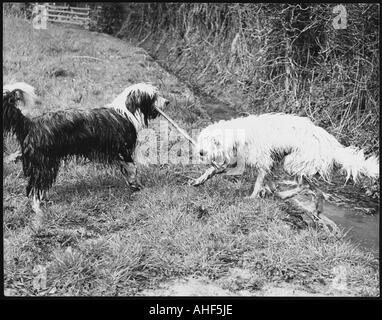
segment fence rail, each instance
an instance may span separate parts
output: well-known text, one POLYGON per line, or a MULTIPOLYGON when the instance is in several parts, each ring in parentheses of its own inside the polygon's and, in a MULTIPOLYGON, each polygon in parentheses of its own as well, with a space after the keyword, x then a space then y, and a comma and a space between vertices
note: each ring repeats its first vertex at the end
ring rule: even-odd
POLYGON ((57 10, 61 9, 65 10, 71 8, 69 9, 80 11, 90 11, 90 8, 88 7, 77 7, 66 5, 68 6, 61 6, 53 4, 47 4, 47 7, 50 8, 57 9, 57 10))
POLYGON ((58 13, 59 15, 60 13, 69 14, 67 13, 74 14, 80 16, 89 16, 89 15, 88 11, 87 13, 83 12, 77 12, 70 10, 71 11, 67 10, 59 10, 48 8, 48 12, 54 14, 58 13))

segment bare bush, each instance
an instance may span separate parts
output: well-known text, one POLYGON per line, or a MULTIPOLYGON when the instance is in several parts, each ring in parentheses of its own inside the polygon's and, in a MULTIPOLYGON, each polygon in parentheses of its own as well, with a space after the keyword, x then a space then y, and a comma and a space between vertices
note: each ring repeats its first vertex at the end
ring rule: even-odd
POLYGON ((135 41, 145 48, 166 67, 204 93, 233 104, 245 111, 254 112, 277 111, 292 112, 309 116, 334 133, 345 143, 356 143, 370 151, 377 151, 379 142, 377 132, 379 125, 379 12, 379 4, 346 4, 347 18, 347 29, 334 29, 332 23, 335 16, 333 12, 334 4, 286 4, 222 3, 218 4, 186 3, 156 3, 144 4, 130 3, 124 5, 126 16, 118 35, 135 41))

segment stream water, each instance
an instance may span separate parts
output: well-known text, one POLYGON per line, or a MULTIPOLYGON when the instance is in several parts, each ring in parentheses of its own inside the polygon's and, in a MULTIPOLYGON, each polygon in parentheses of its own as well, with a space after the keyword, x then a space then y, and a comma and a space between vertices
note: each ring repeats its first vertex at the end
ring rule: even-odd
POLYGON ((347 238, 359 244, 361 248, 371 252, 377 256, 379 256, 379 214, 367 215, 361 212, 327 202, 324 202, 324 214, 335 222, 339 226, 347 232, 347 238))
MULTIPOLYGON (((359 245, 362 249, 370 252, 379 257, 379 201, 368 197, 364 193, 357 185, 351 185, 343 186, 343 180, 338 174, 333 177, 332 184, 328 185, 324 183, 320 183, 320 187, 323 191, 333 195, 339 195, 344 199, 344 203, 340 204, 329 202, 324 202, 324 214, 331 219, 342 229, 346 232, 346 238, 359 245), (373 214, 365 214, 362 209, 366 209, 373 214)), ((206 109, 209 115, 213 121, 227 120, 241 116, 230 106, 220 102, 216 102, 206 99, 201 98, 203 105, 206 109)))

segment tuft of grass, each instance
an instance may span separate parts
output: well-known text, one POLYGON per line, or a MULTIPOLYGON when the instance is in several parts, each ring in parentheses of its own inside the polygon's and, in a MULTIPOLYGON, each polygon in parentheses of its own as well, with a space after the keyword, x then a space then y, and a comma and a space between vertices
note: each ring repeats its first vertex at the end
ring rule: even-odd
MULTIPOLYGON (((274 199, 250 200, 242 197, 250 192, 252 177, 246 174, 239 183, 219 175, 199 188, 188 186, 188 177, 194 177, 202 172, 204 166, 160 165, 141 166, 139 171, 146 188, 133 194, 126 186, 118 170, 79 160, 63 162, 57 181, 50 192, 48 201, 44 205, 43 229, 36 232, 30 228, 33 215, 29 202, 25 195, 25 183, 20 164, 4 164, 3 181, 4 286, 7 295, 26 296, 36 295, 73 296, 131 296, 172 280, 190 276, 207 277, 235 293, 243 288, 255 294, 268 284, 283 282, 313 287, 317 283, 330 286, 337 266, 346 266, 348 287, 353 295, 375 296, 379 294, 378 261, 349 242, 329 236, 322 231, 303 227, 296 228, 286 206, 274 199)), ((167 110, 187 131, 209 120, 197 98, 171 75, 165 72, 140 49, 108 36, 49 25, 48 30, 34 30, 28 21, 5 16, 4 23, 4 83, 14 80, 29 82, 37 88, 43 102, 34 109, 22 111, 30 115, 37 115, 47 111, 70 107, 90 108, 104 105, 125 87, 139 81, 151 81, 175 103, 167 110), (63 69, 68 76, 52 76, 48 71, 63 69), (102 60, 83 59, 73 56, 92 56, 102 60), (79 103, 74 99, 80 95, 82 99, 79 103)), ((14 137, 5 137, 6 155, 18 149, 14 137)))

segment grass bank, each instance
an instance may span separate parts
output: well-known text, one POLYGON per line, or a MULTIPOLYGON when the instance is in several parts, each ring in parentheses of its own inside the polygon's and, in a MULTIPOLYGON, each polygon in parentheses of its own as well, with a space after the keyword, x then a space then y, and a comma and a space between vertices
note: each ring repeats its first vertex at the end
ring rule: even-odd
MULTIPOLYGON (((140 167, 144 189, 133 194, 126 186, 118 171, 91 163, 69 161, 62 167, 57 181, 49 195, 42 231, 35 233, 29 227, 33 213, 25 194, 25 179, 20 174, 21 164, 4 164, 3 185, 4 286, 6 295, 74 295, 158 295, 157 286, 171 286, 173 282, 191 277, 213 283, 215 290, 207 291, 209 295, 219 294, 219 289, 230 295, 275 295, 275 287, 294 288, 300 292, 321 295, 340 295, 379 296, 379 262, 370 254, 360 251, 354 244, 329 236, 321 230, 316 230, 306 227, 298 213, 293 214, 283 203, 275 199, 251 200, 243 198, 250 192, 252 178, 248 173, 239 183, 223 177, 216 177, 199 188, 187 186, 188 176, 197 177, 203 170, 203 166, 159 165, 140 167)), ((52 26, 45 30, 34 30, 29 22, 11 17, 4 17, 3 82, 24 81, 36 87, 42 103, 32 110, 23 110, 26 114, 33 115, 64 108, 91 108, 106 105, 127 86, 140 81, 150 81, 157 85, 162 93, 173 102, 167 111, 186 130, 203 127, 209 120, 198 98, 183 84, 164 70, 141 49, 107 35, 81 30, 52 26)), ((4 155, 16 150, 17 146, 13 138, 6 137, 4 155)), ((150 125, 155 131, 158 127, 158 120, 150 125)), ((202 281, 199 285, 199 294, 204 292, 202 281)))

